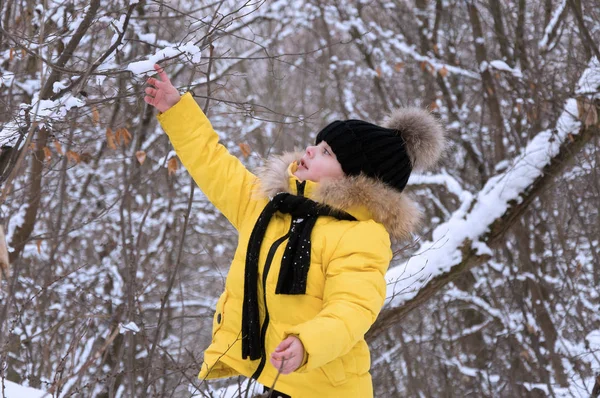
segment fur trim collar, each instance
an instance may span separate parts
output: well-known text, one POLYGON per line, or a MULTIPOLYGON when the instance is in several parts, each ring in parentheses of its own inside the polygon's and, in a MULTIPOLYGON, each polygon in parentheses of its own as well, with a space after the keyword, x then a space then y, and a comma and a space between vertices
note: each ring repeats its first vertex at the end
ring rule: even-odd
MULTIPOLYGON (((405 193, 401 193, 379 181, 362 175, 356 176, 347 176, 340 179, 328 180, 315 184, 315 189, 308 195, 312 200, 353 213, 348 209, 359 208, 366 208, 375 222, 382 223, 393 239, 400 240, 410 238, 410 234, 419 226, 421 214, 413 200, 405 193)), ((281 192, 295 193, 295 189, 290 188, 290 181, 296 178, 288 172, 289 165, 301 158, 303 152, 287 152, 280 156, 276 156, 267 160, 264 166, 258 169, 256 173, 260 182, 259 193, 270 198, 281 192)))

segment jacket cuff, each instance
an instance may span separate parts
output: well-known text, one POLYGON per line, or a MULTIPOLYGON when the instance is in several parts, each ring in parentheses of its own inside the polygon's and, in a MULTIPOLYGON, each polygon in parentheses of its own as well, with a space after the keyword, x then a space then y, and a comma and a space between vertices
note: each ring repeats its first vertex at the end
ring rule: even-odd
POLYGON ((163 113, 160 113, 156 116, 162 127, 173 143, 177 142, 189 136, 190 132, 200 127, 206 123, 209 123, 208 119, 192 96, 190 92, 186 92, 176 104, 163 113))

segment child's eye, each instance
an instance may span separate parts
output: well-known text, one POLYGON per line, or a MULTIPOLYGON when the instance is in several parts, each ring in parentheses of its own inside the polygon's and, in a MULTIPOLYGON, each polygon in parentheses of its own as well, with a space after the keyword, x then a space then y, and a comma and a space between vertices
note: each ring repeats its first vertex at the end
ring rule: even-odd
POLYGON ((324 149, 324 153, 328 155, 330 155, 329 151, 326 149, 324 149))

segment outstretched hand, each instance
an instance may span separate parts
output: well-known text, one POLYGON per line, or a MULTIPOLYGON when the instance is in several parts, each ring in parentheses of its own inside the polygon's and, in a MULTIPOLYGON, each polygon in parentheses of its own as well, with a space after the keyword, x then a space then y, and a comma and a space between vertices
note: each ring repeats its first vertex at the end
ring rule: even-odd
POLYGON ((282 341, 271 355, 270 363, 283 374, 288 374, 299 368, 302 364, 304 356, 304 348, 302 342, 296 336, 289 336, 282 341))
POLYGON ((164 70, 156 63, 153 68, 157 71, 160 80, 153 78, 149 78, 146 83, 150 86, 145 89, 146 96, 144 97, 144 101, 158 109, 160 112, 164 112, 168 110, 180 100, 180 95, 177 89, 173 86, 164 70))

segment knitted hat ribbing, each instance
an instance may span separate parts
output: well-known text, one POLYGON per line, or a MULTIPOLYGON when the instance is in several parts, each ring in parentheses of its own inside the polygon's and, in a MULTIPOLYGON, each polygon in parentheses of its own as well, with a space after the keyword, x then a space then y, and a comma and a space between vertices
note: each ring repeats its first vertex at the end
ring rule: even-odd
POLYGON ((323 140, 331 147, 345 174, 350 176, 362 173, 370 177, 379 179, 399 191, 403 190, 406 185, 410 175, 412 167, 403 138, 394 130, 381 127, 371 123, 359 120, 348 120, 344 121, 334 121, 319 132, 316 139, 316 146, 323 140))

